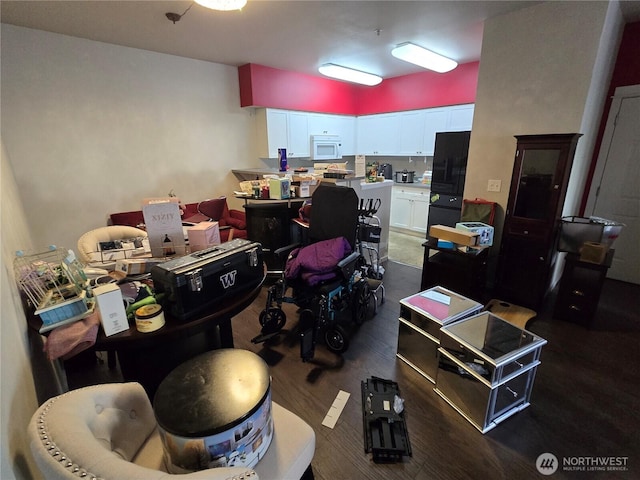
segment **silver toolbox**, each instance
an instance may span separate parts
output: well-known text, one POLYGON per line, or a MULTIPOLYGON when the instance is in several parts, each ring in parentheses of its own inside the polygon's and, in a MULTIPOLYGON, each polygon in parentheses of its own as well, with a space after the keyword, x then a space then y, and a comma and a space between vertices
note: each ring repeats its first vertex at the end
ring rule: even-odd
POLYGON ((434 384, 438 366, 438 351, 442 327, 479 312, 482 308, 481 304, 440 286, 436 286, 400 300, 400 310, 398 340, 397 356, 434 384))
POLYGON ((542 347, 547 341, 488 312, 483 312, 442 328, 435 391, 460 413, 481 432, 485 433, 505 419, 529 406, 529 402, 542 347))

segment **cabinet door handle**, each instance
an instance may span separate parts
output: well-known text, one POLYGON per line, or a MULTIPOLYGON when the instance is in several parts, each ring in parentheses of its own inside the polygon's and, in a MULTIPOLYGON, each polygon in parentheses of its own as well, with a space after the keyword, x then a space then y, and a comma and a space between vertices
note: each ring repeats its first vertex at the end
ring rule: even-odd
POLYGON ((518 393, 513 390, 509 387, 507 385, 506 390, 508 391, 512 394, 514 398, 516 398, 518 397, 518 393))
POLYGON ((573 290, 572 293, 573 295, 583 297, 585 296, 585 293, 583 291, 579 290, 575 289, 577 290, 573 290))
POLYGON ((572 304, 572 305, 569 306, 569 309, 575 311, 581 311, 581 309, 577 306, 572 304))

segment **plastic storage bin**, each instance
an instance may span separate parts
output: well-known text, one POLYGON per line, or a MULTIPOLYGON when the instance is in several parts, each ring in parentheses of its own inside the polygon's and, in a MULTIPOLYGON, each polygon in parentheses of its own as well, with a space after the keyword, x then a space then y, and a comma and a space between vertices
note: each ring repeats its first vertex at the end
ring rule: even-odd
POLYGON ((621 223, 609 220, 599 217, 584 217, 571 216, 562 218, 558 247, 558 251, 579 254, 583 244, 589 242, 602 243, 610 248, 619 235, 625 225, 621 223))

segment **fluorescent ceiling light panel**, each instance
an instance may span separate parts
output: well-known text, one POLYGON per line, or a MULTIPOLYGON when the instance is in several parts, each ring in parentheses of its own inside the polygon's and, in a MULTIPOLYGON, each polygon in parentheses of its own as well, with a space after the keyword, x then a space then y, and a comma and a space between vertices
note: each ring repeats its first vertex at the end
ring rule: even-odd
POLYGON ((457 62, 414 44, 408 42, 400 45, 393 49, 391 53, 395 57, 399 59, 439 73, 444 73, 452 70, 458 66, 457 62))
POLYGON ((377 85, 382 82, 382 78, 376 75, 348 68, 332 64, 325 64, 319 67, 319 72, 324 75, 333 78, 345 81, 371 86, 377 85))
POLYGON ((243 8, 246 4, 248 0, 195 0, 195 2, 204 7, 211 9, 225 11, 235 10, 239 10, 243 8))

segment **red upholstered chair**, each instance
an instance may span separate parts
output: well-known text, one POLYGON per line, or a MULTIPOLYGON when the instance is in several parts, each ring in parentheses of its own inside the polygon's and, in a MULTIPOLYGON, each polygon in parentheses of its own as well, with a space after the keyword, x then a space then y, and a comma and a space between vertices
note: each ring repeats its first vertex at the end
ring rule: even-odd
MULTIPOLYGON (((237 210, 230 210, 227 205, 226 197, 215 198, 203 201, 198 204, 198 212, 208 220, 217 221, 220 227, 221 242, 225 242, 232 238, 247 238, 246 216, 244 212, 237 210)), ((184 221, 191 221, 188 218, 184 221)))
POLYGON ((128 212, 114 213, 110 214, 110 225, 121 225, 134 227, 139 228, 144 228, 145 223, 143 214, 142 209, 138 211, 132 211, 128 212))

